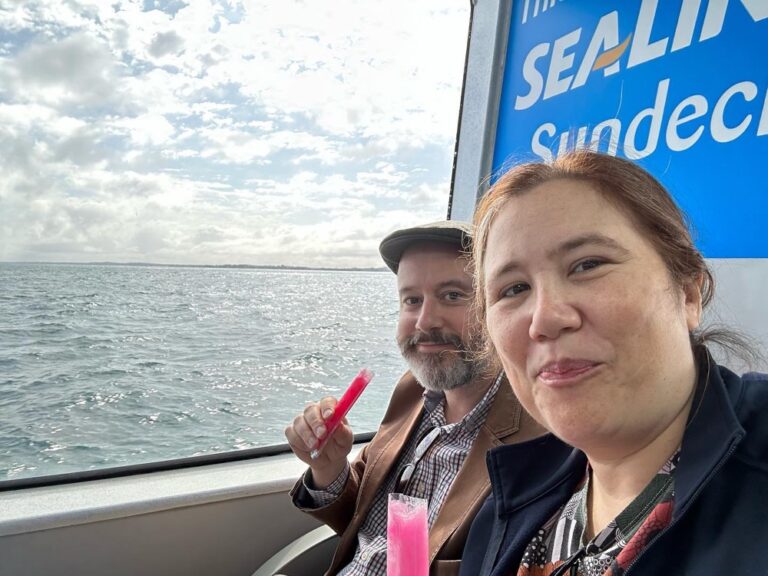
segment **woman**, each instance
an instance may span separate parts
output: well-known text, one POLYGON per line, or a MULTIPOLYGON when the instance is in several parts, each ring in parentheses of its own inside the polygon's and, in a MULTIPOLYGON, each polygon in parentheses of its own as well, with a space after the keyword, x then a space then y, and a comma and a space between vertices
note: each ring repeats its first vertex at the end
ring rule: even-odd
POLYGON ((715 363, 706 348, 707 334, 698 332, 702 313, 713 297, 713 277, 691 240, 684 218, 666 191, 651 175, 629 161, 590 152, 575 152, 547 164, 525 164, 503 175, 477 207, 474 253, 478 288, 476 296, 489 354, 502 364, 522 405, 552 433, 529 443, 493 449, 487 458, 494 491, 475 519, 465 548, 461 574, 526 575, 573 574, 593 575, 646 574, 768 574, 768 393, 768 377, 757 373, 740 377, 715 363))

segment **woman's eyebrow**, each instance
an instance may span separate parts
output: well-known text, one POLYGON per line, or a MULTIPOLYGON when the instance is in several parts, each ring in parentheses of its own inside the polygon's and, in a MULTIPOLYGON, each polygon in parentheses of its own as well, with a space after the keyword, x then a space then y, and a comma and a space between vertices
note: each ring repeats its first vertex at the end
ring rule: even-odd
MULTIPOLYGON (((598 246, 608 248, 618 252, 623 256, 629 256, 629 251, 616 241, 610 237, 597 233, 589 233, 574 237, 563 242, 554 248, 547 252, 547 257, 550 258, 562 257, 568 253, 585 246, 598 246)), ((493 270, 488 276, 489 280, 506 274, 520 270, 523 266, 521 262, 517 260, 509 260, 497 270, 493 270)))
POLYGON ((629 251, 616 241, 610 237, 597 233, 590 233, 574 237, 565 241, 547 254, 551 257, 564 255, 572 251, 582 247, 591 245, 605 247, 619 252, 625 255, 629 255, 629 251))

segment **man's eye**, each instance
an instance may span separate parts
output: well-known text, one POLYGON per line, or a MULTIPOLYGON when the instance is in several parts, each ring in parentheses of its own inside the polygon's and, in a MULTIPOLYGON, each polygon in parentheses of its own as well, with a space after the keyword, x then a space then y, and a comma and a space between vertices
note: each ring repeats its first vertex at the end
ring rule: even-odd
POLYGON ((526 283, 516 283, 503 290, 502 297, 513 297, 518 295, 530 289, 530 286, 526 283))
POLYGON ((403 303, 406 305, 412 306, 413 305, 417 305, 419 302, 419 298, 415 297, 407 297, 403 299, 403 303))
POLYGON ((444 296, 446 300, 454 302, 462 301, 467 299, 466 295, 460 292, 456 291, 447 292, 444 296))
POLYGON ((594 258, 590 258, 577 263, 572 270, 575 272, 585 272, 596 268, 606 263, 602 260, 594 258))

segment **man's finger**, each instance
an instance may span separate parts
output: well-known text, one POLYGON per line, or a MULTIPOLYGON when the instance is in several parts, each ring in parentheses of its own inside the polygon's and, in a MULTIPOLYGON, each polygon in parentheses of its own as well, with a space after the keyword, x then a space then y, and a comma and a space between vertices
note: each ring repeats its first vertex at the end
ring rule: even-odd
POLYGON ((303 442, 307 450, 313 449, 317 443, 317 438, 311 426, 307 420, 306 412, 310 408, 306 409, 304 414, 299 415, 295 418, 292 426, 295 433, 303 442))
POLYGON ((338 402, 336 398, 332 397, 326 397, 322 399, 318 404, 321 415, 325 421, 332 415, 338 402))
POLYGON ((303 440, 296 432, 293 425, 286 427, 285 431, 285 435, 289 445, 293 452, 298 456, 308 457, 309 453, 303 440))
POLYGON ((325 421, 321 412, 321 405, 318 403, 307 406, 304 411, 303 417, 308 427, 316 438, 322 438, 326 433, 325 421))

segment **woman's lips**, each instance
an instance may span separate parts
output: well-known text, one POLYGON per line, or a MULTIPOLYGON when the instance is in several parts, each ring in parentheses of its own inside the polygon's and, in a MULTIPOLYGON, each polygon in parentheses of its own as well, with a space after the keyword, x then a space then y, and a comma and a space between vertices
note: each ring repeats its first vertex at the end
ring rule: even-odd
POLYGON ((589 376, 601 364, 596 361, 576 359, 565 359, 546 364, 539 370, 537 377, 545 383, 551 386, 565 386, 574 384, 589 376))

